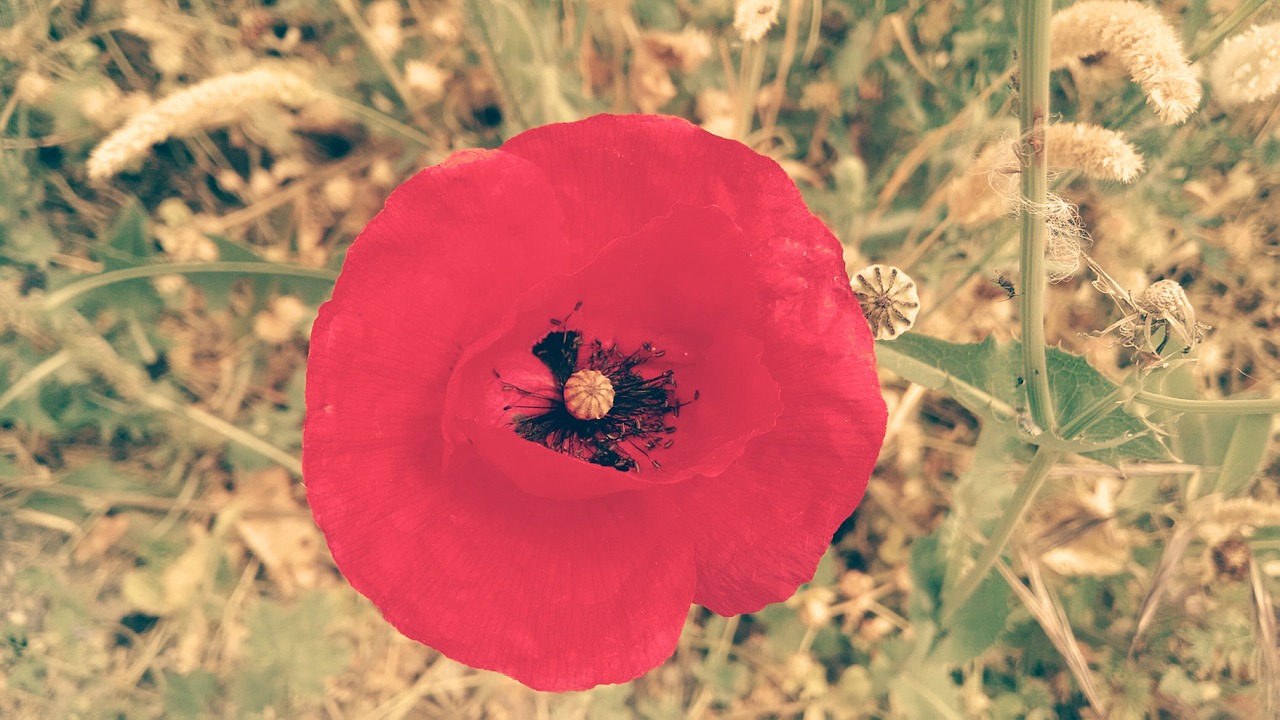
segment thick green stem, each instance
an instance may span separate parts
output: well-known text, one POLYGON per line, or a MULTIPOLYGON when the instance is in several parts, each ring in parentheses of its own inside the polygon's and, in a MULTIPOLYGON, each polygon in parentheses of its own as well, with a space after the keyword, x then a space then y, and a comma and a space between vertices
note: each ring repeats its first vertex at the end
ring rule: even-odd
POLYGON ((1251 415, 1280 414, 1280 399, 1230 399, 1208 400, 1178 398, 1145 391, 1137 391, 1132 398, 1135 402, 1152 407, 1179 412, 1208 415, 1251 415))
POLYGON ((1049 111, 1049 34, 1052 4, 1050 0, 1025 0, 1020 30, 1020 115, 1022 162, 1021 177, 1023 200, 1021 211, 1021 274, 1023 283, 1021 314, 1023 369, 1027 387, 1028 405, 1032 418, 1042 430, 1053 433, 1056 429, 1056 420, 1049 387, 1044 326, 1044 297, 1046 284, 1045 253, 1047 241, 1047 227, 1042 209, 1046 206, 1048 187, 1045 145, 1045 127, 1049 111))
MULTIPOLYGON (((1051 0, 1025 0, 1020 26, 1020 92, 1022 206, 1021 211, 1021 272, 1023 285, 1021 312, 1022 341, 1021 348, 1029 411, 1034 422, 1046 433, 1057 434, 1056 421, 1049 385, 1044 327, 1044 297, 1046 285, 1045 255, 1047 230, 1044 214, 1048 192, 1047 168, 1044 137, 1049 110, 1049 34, 1052 6, 1051 0)), ((946 599, 942 622, 944 628, 986 578, 1004 551, 1015 529, 1022 521, 1062 451, 1040 447, 1036 451, 1023 478, 974 565, 946 599)))
POLYGON ((942 627, 947 627, 956 613, 983 582, 1002 555, 1015 529, 1026 515, 1035 497, 1049 475, 1049 471, 1062 455, 1061 451, 1041 447, 1037 449, 1020 483, 973 567, 963 577, 949 596, 944 598, 945 608, 942 618, 942 627))

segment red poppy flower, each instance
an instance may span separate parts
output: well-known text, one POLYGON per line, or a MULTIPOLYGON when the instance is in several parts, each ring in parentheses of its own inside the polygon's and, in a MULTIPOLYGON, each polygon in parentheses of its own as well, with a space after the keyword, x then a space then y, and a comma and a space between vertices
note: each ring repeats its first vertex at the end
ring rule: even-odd
POLYGON ((494 151, 463 151, 401 185, 351 247, 331 301, 322 307, 310 342, 303 460, 309 501, 341 571, 401 632, 471 666, 501 671, 538 690, 569 690, 632 680, 672 654, 691 601, 724 615, 751 612, 786 598, 811 577, 834 531, 859 503, 882 441, 887 416, 875 373, 872 338, 849 285, 838 242, 805 207, 795 186, 774 161, 673 117, 600 116, 527 131, 494 151))

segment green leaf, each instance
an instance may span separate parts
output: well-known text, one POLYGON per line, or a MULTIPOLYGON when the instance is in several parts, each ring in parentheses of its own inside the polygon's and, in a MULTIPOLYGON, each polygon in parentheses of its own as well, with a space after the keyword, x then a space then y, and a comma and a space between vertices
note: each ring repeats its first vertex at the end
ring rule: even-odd
POLYGON ((1033 444, 1050 444, 1058 449, 1074 452, 1114 466, 1123 462, 1166 461, 1172 458, 1168 450, 1154 435, 1151 427, 1121 406, 1122 390, 1087 363, 1086 359, 1052 347, 1047 352, 1050 387, 1059 418, 1064 425, 1080 415, 1098 413, 1097 419, 1078 437, 1058 441, 1029 425, 1018 341, 996 342, 992 337, 975 344, 955 344, 912 333, 892 341, 877 343, 877 356, 881 365, 920 385, 946 392, 980 418, 1006 426, 1008 431, 1033 444))
MULTIPOLYGON (((1170 423, 1175 430, 1172 441, 1174 452, 1185 462, 1201 465, 1205 469, 1201 479, 1202 493, 1221 493, 1225 498, 1239 495, 1247 489, 1263 465, 1269 445, 1273 415, 1208 416, 1192 413, 1177 415, 1169 412, 1172 417, 1170 423)), ((1160 392, 1173 397, 1196 399, 1198 395, 1190 367, 1183 365, 1174 368, 1160 377, 1160 392)))
POLYGON ((233 691, 242 711, 259 711, 269 706, 283 711, 294 704, 317 704, 323 697, 325 679, 343 670, 348 662, 348 649, 327 637, 326 629, 333 614, 328 595, 318 591, 305 595, 290 607, 265 600, 251 610, 246 621, 249 635, 246 644, 247 663, 233 677, 233 691))
MULTIPOLYGON (((915 540, 911 549, 910 569, 915 590, 910 597, 909 612, 913 625, 931 624, 940 627, 942 598, 948 579, 953 582, 973 564, 964 520, 953 515, 936 533, 915 540)), ((1011 608, 1009 587, 997 573, 989 573, 977 590, 958 608, 928 654, 929 660, 953 666, 966 662, 979 655, 996 642, 1004 629, 1011 608)))
POLYGON ((166 683, 165 698, 165 705, 169 715, 176 718, 194 719, 208 716, 219 688, 217 677, 207 670, 198 669, 185 675, 166 670, 164 674, 166 683))
POLYGON ((997 573, 989 573, 980 586, 956 612, 950 620, 945 635, 931 654, 932 658, 944 663, 958 665, 978 657, 994 644, 1003 633, 1012 608, 1011 599, 1012 593, 1004 578, 997 573))
POLYGON ((124 206, 107 233, 107 241, 98 253, 105 271, 115 270, 147 264, 151 261, 154 249, 147 225, 147 214, 141 203, 135 198, 131 198, 129 202, 124 206))
POLYGON ((895 717, 912 718, 934 718, 940 720, 960 720, 966 716, 961 703, 960 688, 952 679, 949 671, 941 664, 931 663, 909 668, 891 680, 889 684, 890 705, 895 717))

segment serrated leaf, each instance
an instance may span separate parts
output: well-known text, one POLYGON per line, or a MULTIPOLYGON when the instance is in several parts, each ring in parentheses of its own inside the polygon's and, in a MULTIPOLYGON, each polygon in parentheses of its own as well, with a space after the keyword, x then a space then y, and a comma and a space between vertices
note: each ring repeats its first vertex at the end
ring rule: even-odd
MULTIPOLYGON (((1037 443, 1052 439, 1029 434, 1026 424, 1026 398, 1018 341, 998 342, 989 337, 981 343, 967 344, 951 343, 916 334, 877 344, 877 356, 881 365, 918 384, 946 392, 972 412, 990 422, 998 423, 1027 442, 1037 443)), ((1114 466, 1122 462, 1166 461, 1172 458, 1168 450, 1154 435, 1151 427, 1116 402, 1115 407, 1107 411, 1078 438, 1055 445, 1114 466)), ((1049 383, 1060 424, 1066 422, 1099 405, 1116 401, 1119 387, 1089 365, 1086 359, 1052 347, 1047 352, 1049 383)))

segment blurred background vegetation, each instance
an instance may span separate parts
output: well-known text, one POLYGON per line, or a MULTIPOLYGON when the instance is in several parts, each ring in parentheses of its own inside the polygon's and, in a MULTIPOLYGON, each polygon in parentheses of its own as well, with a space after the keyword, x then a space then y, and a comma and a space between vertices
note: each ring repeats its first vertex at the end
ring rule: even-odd
MULTIPOLYGON (((986 527, 1012 492, 1010 433, 981 432, 987 421, 952 397, 883 373, 891 427, 867 500, 839 532, 814 581, 788 602, 728 621, 694 607, 675 657, 641 680, 582 693, 540 695, 498 675, 464 668, 399 635, 339 577, 306 508, 299 461, 307 332, 352 240, 399 181, 457 149, 495 146, 526 127, 608 111, 677 114, 777 158, 846 246, 850 270, 885 261, 913 274, 925 306, 916 331, 956 343, 1013 337, 1018 294, 1016 220, 957 223, 945 195, 984 146, 1016 137, 1016 1, 789 0, 761 43, 740 39, 731 0, 231 0, 0 0, 0 718, 274 717, 361 718, 865 717, 974 718, 1127 717, 1261 717, 1279 690, 1273 595, 1280 572, 1280 498, 1270 416, 1147 415, 1145 437, 1171 452, 1101 463, 1076 455, 1055 467, 999 568, 949 623, 938 624, 948 538, 986 527), (89 154, 120 127, 134 127, 134 141, 89 154)), ((1172 278, 1214 331, 1160 379, 1168 395, 1266 397, 1280 371, 1280 202, 1280 113, 1274 100, 1226 108, 1209 95, 1185 125, 1162 125, 1107 57, 1093 57, 1053 73, 1054 118, 1124 130, 1148 167, 1132 186, 1060 174, 1055 189, 1077 206, 1097 261, 1126 289, 1172 278)), ((1136 360, 1114 337, 1093 337, 1119 317, 1083 270, 1049 289, 1048 339, 1118 381, 1136 360)), ((1197 60, 1252 24, 1278 21, 1280 10, 1254 2, 1168 0, 1156 4, 1197 60)))

